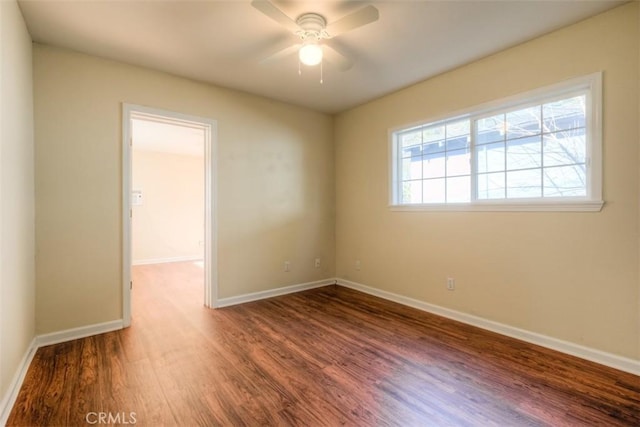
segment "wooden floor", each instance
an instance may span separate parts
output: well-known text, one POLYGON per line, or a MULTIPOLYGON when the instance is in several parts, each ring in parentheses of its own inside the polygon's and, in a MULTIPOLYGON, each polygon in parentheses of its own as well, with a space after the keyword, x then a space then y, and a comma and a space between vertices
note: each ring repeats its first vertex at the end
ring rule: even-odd
POLYGON ((226 426, 289 425, 322 426, 352 425, 373 426, 523 426, 640 425, 640 378, 336 286, 215 310, 202 308, 202 270, 191 262, 135 267, 133 325, 129 329, 42 348, 36 353, 7 425, 96 425, 100 411, 123 423, 149 426, 178 425, 222 425, 226 426))

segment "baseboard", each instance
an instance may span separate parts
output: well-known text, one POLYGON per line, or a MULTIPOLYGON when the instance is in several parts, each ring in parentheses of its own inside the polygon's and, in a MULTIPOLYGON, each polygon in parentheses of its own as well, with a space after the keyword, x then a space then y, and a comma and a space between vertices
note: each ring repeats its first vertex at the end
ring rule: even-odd
POLYGON ((149 259, 133 260, 131 265, 143 265, 156 264, 178 262, 199 261, 203 261, 203 256, 182 256, 180 257, 158 258, 153 259, 149 259))
POLYGON ((14 405, 31 362, 37 350, 37 340, 35 337, 31 342, 21 361, 5 395, 0 402, 0 426, 5 426, 8 420, 11 411, 14 405))
POLYGON ((338 285, 353 289, 391 301, 454 320, 544 347, 637 375, 640 375, 640 361, 627 358, 576 344, 504 324, 418 300, 378 289, 344 279, 336 279, 338 285))
POLYGON ((216 308, 220 308, 269 298, 307 290, 325 286, 335 284, 336 280, 332 278, 323 280, 299 284, 279 288, 258 292, 220 299, 217 301, 216 308))
POLYGON ((123 329, 123 320, 118 320, 85 326, 46 334, 37 336, 36 340, 37 348, 41 347, 87 337, 117 330, 123 329))

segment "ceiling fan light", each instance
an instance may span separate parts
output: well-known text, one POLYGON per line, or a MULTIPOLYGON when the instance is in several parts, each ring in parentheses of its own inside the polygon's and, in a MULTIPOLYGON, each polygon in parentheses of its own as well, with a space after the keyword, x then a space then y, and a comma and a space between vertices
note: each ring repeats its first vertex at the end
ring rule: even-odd
POLYGON ((307 43, 302 46, 299 51, 299 58, 302 63, 308 66, 313 66, 317 65, 322 61, 323 53, 322 48, 319 44, 313 43, 307 43))

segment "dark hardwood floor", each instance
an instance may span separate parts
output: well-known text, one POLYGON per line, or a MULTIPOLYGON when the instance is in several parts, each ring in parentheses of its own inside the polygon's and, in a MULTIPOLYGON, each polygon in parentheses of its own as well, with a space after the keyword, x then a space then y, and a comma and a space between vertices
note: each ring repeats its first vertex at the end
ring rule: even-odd
POLYGON ((104 421, 150 426, 177 425, 235 426, 280 425, 328 426, 347 425, 378 426, 601 426, 640 425, 640 377, 628 374, 340 287, 333 286, 217 310, 202 308, 202 270, 191 262, 135 267, 132 328, 38 349, 7 425, 97 425, 102 412, 104 421))

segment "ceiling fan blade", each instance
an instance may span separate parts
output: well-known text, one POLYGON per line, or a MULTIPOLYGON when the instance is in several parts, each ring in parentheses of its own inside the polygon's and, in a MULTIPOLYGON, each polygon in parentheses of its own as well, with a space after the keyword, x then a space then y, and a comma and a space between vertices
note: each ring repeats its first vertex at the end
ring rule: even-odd
POLYGON ((323 46, 323 58, 328 62, 334 65, 341 71, 346 71, 353 66, 353 62, 340 53, 330 46, 325 43, 321 46, 323 46))
POLYGON ((278 51, 261 60, 260 63, 268 63, 291 55, 298 52, 298 51, 302 45, 300 44, 294 44, 278 51))
POLYGON ((299 30, 299 27, 294 20, 289 17, 272 3, 270 1, 262 0, 253 0, 251 3, 252 6, 273 20, 282 25, 290 31, 294 33, 299 30))
POLYGON ((371 5, 369 5, 330 24, 326 26, 326 31, 329 37, 334 37, 345 32, 352 30, 359 27, 373 22, 379 20, 379 14, 378 9, 371 5))

